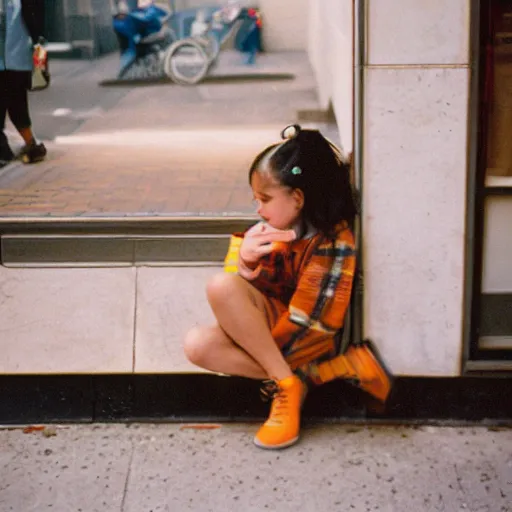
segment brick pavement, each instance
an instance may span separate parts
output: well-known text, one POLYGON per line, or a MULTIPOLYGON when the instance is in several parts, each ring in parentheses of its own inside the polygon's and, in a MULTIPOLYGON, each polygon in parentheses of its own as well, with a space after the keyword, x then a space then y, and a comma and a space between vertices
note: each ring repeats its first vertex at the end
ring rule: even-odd
POLYGON ((223 212, 240 213, 252 213, 251 196, 246 179, 247 162, 243 155, 220 162, 212 162, 206 170, 202 169, 201 161, 192 157, 171 158, 166 150, 159 148, 148 151, 115 147, 71 146, 64 149, 56 146, 50 148, 50 156, 47 162, 32 166, 17 164, 0 171, 0 216, 71 216, 108 215, 117 216, 134 215, 219 214, 223 212))
MULTIPOLYGON (((201 84, 193 87, 170 86, 134 87, 115 104, 85 119, 78 130, 48 142, 49 154, 47 161, 31 166, 15 163, 0 170, 0 217, 96 216, 218 215, 252 213, 251 194, 247 182, 247 169, 252 159, 265 145, 278 139, 280 129, 286 124, 297 121, 297 110, 314 108, 316 104, 314 79, 305 54, 276 55, 274 65, 283 70, 284 61, 297 79, 278 82, 201 84)), ((54 93, 68 87, 80 87, 79 91, 98 86, 102 73, 111 68, 105 60, 99 60, 97 67, 70 65, 74 72, 57 74, 54 93)), ((33 101, 45 101, 50 105, 49 97, 33 95, 33 101)))

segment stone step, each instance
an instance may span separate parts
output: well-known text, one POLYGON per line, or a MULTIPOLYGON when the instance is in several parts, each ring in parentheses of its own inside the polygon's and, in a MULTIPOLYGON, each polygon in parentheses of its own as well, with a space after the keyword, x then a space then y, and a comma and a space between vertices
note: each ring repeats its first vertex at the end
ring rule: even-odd
POLYGON ((245 230, 256 219, 228 217, 199 218, 189 217, 165 218, 133 217, 124 219, 95 218, 84 219, 6 218, 0 220, 0 234, 2 265, 0 269, 0 349, 3 355, 0 361, 0 372, 5 375, 59 375, 201 373, 201 369, 190 364, 183 355, 182 342, 186 331, 196 324, 213 323, 214 319, 205 297, 205 286, 209 276, 221 271, 231 232, 245 230))
POLYGON ((163 218, 89 219, 48 220, 38 219, 10 219, 0 222, 1 262, 6 267, 69 267, 163 265, 197 265, 208 266, 221 264, 225 256, 231 233, 244 230, 256 220, 250 216, 243 218, 228 217, 208 218, 179 217, 173 218, 163 218))

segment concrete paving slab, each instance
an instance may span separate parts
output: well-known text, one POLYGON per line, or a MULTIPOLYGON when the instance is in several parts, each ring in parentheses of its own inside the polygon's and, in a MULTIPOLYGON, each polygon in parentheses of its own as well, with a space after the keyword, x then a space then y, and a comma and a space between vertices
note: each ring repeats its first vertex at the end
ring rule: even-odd
POLYGON ((23 434, 21 430, 1 432, 0 468, 2 477, 0 484, 0 511, 5 512, 39 512, 43 510, 52 510, 56 512, 68 512, 72 511, 95 512, 120 511, 122 505, 126 477, 130 467, 132 452, 132 441, 124 436, 117 436, 115 430, 92 427, 80 428, 58 429, 56 436, 46 438, 41 432, 30 434, 23 434))
POLYGON ((259 450, 251 444, 257 426, 225 426, 217 430, 174 430, 160 426, 154 427, 150 442, 136 445, 126 500, 126 512, 145 510, 243 511, 291 511, 342 510, 360 512, 374 511, 399 512, 440 510, 453 511, 510 510, 512 454, 502 449, 512 441, 511 432, 497 433, 481 429, 461 430, 429 427, 417 430, 398 428, 358 428, 339 426, 315 426, 304 430, 302 443, 288 451, 271 453, 259 450))
POLYGON ((135 268, 55 269, 13 269, 0 266, 0 372, 6 374, 91 373, 108 373, 131 372, 133 361, 133 339, 135 296, 135 268))
POLYGON ((135 373, 178 373, 187 372, 200 373, 205 371, 188 362, 183 352, 183 340, 187 331, 195 325, 214 323, 215 319, 206 300, 205 289, 208 278, 222 269, 214 267, 207 268, 191 267, 184 268, 176 267, 152 268, 140 267, 137 274, 137 305, 135 355, 135 373))
POLYGON ((125 512, 218 511, 280 512, 330 510, 362 512, 377 511, 391 512, 430 511, 463 512, 510 512, 512 508, 512 430, 493 430, 482 427, 463 428, 337 425, 312 425, 304 428, 301 443, 280 453, 263 451, 252 444, 252 438, 258 426, 254 424, 226 424, 207 430, 188 425, 171 424, 163 425, 133 424, 135 425, 71 426, 56 430, 56 437, 46 438, 40 433, 23 434, 21 430, 0 430, 0 465, 3 477, 0 483, 0 510, 29 512, 33 510, 125 512))
POLYGON ((272 124, 286 125, 297 121, 297 111, 312 108, 317 104, 313 88, 300 89, 292 87, 293 80, 279 86, 273 83, 260 84, 256 96, 254 84, 240 84, 204 85, 192 90, 188 89, 156 87, 132 89, 117 106, 101 116, 92 117, 84 122, 78 133, 102 132, 107 130, 148 129, 160 128, 169 129, 188 127, 199 129, 203 127, 272 124))

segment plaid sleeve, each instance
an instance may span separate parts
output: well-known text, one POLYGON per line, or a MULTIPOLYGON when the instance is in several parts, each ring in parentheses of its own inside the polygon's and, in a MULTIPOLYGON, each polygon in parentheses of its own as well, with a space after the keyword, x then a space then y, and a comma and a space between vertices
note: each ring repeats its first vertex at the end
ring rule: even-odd
POLYGON ((301 273, 297 287, 291 299, 288 310, 280 319, 272 331, 273 336, 288 361, 293 367, 318 358, 334 349, 333 335, 343 326, 346 311, 350 300, 356 262, 354 242, 352 234, 349 230, 345 230, 334 243, 326 241, 317 247, 301 273))
POLYGON ((277 298, 287 305, 293 292, 293 280, 292 270, 288 258, 290 250, 287 243, 274 242, 272 252, 262 257, 256 269, 250 274, 245 275, 239 270, 240 275, 250 281, 251 284, 261 292, 267 296, 277 298))

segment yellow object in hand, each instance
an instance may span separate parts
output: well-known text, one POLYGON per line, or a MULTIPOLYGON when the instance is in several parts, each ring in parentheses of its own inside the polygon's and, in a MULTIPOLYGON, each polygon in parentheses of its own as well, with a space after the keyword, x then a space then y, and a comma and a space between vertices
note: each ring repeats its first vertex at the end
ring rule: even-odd
POLYGON ((240 248, 243 240, 243 237, 236 235, 231 235, 229 247, 224 262, 224 271, 228 273, 238 273, 238 264, 240 248))

